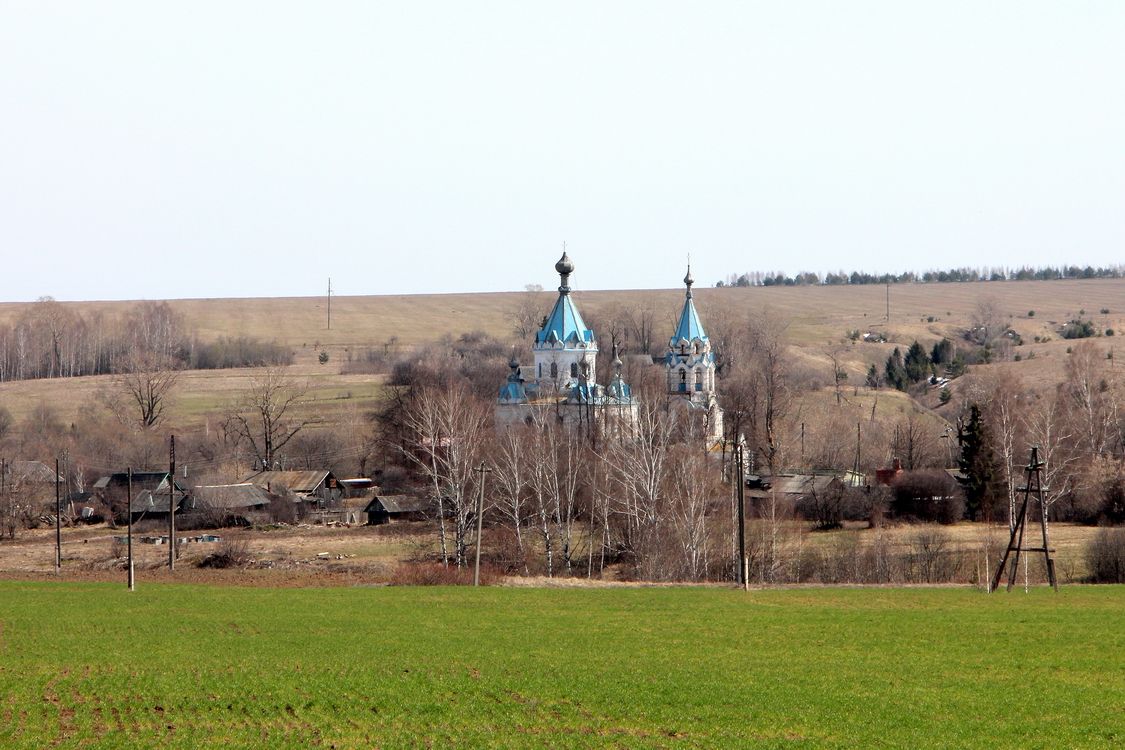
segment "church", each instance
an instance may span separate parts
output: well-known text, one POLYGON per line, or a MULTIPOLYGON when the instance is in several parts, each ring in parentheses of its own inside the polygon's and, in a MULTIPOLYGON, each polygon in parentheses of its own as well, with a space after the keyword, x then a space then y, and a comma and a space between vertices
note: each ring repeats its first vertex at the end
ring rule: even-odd
MULTIPOLYGON (((605 386, 596 382, 596 358, 599 351, 595 332, 587 327, 571 295, 570 278, 576 268, 565 251, 554 267, 560 278, 557 300, 531 346, 531 364, 523 365, 514 354, 510 364, 511 372, 501 388, 495 408, 495 423, 498 431, 512 424, 538 422, 551 415, 570 429, 595 432, 606 437, 628 437, 636 427, 640 405, 622 376, 622 361, 613 350, 613 376, 605 386)), ((702 435, 710 446, 723 439, 722 411, 716 398, 715 357, 692 297, 693 279, 689 268, 684 281, 686 292, 678 326, 669 340, 668 350, 661 362, 666 369, 668 406, 684 417, 684 422, 702 426, 702 435)))

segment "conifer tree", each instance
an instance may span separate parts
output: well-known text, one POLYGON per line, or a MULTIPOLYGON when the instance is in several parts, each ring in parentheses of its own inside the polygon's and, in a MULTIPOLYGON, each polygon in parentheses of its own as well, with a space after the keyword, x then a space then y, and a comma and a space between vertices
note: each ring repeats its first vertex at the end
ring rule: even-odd
POLYGON ((896 347, 888 358, 885 367, 885 371, 884 378, 888 385, 899 390, 905 390, 907 385, 907 373, 905 368, 900 350, 896 347))
POLYGON ((990 432, 977 404, 972 404, 968 423, 961 426, 958 437, 961 448, 959 467, 964 477, 962 482, 966 495, 966 512, 973 520, 989 520, 993 510, 1003 494, 1002 473, 996 456, 992 448, 990 432))

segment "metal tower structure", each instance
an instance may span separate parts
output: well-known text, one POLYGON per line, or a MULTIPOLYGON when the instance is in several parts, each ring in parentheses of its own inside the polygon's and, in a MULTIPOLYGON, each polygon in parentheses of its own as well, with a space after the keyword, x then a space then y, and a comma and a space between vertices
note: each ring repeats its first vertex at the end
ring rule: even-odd
POLYGON ((1049 540, 1047 518, 1047 506, 1043 499, 1042 474, 1043 462, 1039 460, 1038 447, 1031 447, 1030 461, 1026 469, 1026 484, 1019 491, 1023 493, 1023 499, 1018 513, 1012 526, 1009 544, 1001 559, 988 591, 995 591, 998 587, 1006 565, 1011 558, 1006 590, 1010 591, 1015 583, 1020 559, 1023 553, 1042 552, 1049 583, 1057 592, 1058 586, 1049 540), (1028 512, 1033 496, 1038 505, 1039 518, 1042 534, 1042 547, 1025 547, 1024 543, 1028 512))

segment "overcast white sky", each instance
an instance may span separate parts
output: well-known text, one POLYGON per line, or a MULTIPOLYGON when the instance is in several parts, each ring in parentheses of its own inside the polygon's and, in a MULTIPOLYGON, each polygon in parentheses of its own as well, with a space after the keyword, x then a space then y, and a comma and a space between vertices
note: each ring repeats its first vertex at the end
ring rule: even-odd
POLYGON ((488 291, 557 284, 552 268, 564 239, 577 265, 576 289, 676 286, 688 251, 700 285, 742 270, 898 270, 956 266, 1125 263, 1125 3, 1041 2, 608 2, 306 2, 0 2, 0 300, 312 295, 322 293, 329 275, 340 294, 488 291))

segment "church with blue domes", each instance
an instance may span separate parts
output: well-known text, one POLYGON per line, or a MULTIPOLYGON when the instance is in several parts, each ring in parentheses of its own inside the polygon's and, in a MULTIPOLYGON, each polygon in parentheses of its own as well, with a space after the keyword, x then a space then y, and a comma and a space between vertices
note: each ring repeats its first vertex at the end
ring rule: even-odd
MULTIPOLYGON (((596 358, 599 351, 595 332, 587 327, 572 297, 570 279, 576 267, 565 252, 554 267, 560 278, 559 295, 531 345, 532 364, 523 366, 515 355, 509 364, 512 371, 501 388, 495 408, 495 420, 498 431, 512 424, 538 422, 551 415, 570 429, 593 430, 607 437, 627 437, 637 425, 638 403, 622 376, 622 363, 615 349, 612 379, 605 385, 596 383, 596 358)), ((722 412, 717 401, 715 387, 715 357, 692 297, 690 266, 685 280, 686 295, 678 326, 671 338, 663 362, 667 375, 669 405, 694 423, 702 422, 708 444, 722 440, 722 412)))

